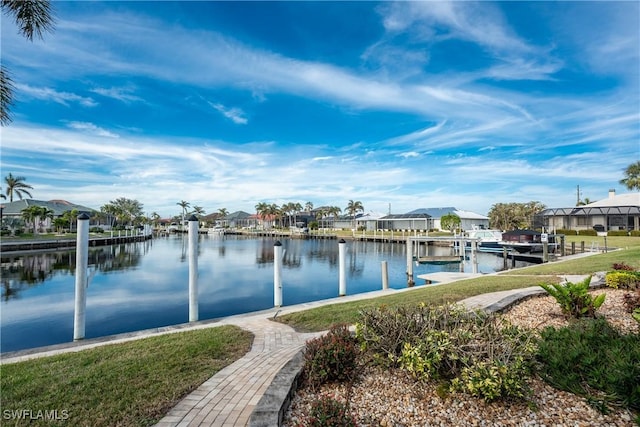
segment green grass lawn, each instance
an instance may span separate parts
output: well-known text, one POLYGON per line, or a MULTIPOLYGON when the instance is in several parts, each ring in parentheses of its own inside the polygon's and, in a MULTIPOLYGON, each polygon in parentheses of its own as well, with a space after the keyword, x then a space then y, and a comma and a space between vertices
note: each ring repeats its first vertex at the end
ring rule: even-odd
MULTIPOLYGON (((15 420, 7 420, 7 411, 31 410, 34 415, 39 411, 57 410, 58 418, 69 418, 59 421, 60 425, 71 426, 138 426, 153 425, 187 394, 223 368, 243 356, 250 348, 254 335, 235 326, 218 327, 168 334, 124 343, 107 345, 91 349, 0 366, 1 372, 2 425, 13 425, 15 420)), ((46 421, 31 422, 22 420, 15 425, 56 425, 46 421)))

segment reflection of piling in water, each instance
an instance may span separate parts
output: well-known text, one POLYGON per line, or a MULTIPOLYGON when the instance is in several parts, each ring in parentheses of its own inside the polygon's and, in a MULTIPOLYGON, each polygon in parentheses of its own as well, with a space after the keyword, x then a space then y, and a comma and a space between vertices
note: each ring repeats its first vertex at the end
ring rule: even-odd
POLYGON ((76 258, 75 304, 74 317, 74 340, 79 340, 84 339, 85 335, 86 294, 87 282, 89 221, 89 216, 85 213, 81 213, 77 219, 77 235, 76 258))
POLYGON ((346 296, 346 243, 344 239, 339 240, 339 296, 346 296))
POLYGON ((188 243, 189 265, 189 322, 193 322, 198 321, 199 316, 198 307, 198 292, 197 283, 198 259, 197 261, 198 253, 197 249, 198 243, 198 219, 193 215, 189 218, 188 227, 188 243))
POLYGON ((280 241, 276 241, 274 245, 274 306, 278 307, 282 306, 282 278, 281 274, 283 262, 282 245, 280 241))

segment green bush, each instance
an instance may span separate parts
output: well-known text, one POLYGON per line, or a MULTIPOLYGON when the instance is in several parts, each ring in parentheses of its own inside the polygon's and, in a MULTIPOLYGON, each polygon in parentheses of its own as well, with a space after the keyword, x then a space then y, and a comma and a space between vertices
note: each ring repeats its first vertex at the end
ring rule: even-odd
POLYGON ((376 355, 383 357, 377 360, 397 366, 404 347, 405 343, 416 344, 421 341, 434 330, 455 331, 470 327, 474 320, 483 321, 477 316, 483 316, 483 313, 473 314, 469 313, 463 306, 456 305, 428 306, 424 304, 420 304, 412 306, 402 306, 390 309, 385 306, 360 311, 359 321, 356 325, 356 335, 363 351, 370 351, 376 355))
POLYGON ((89 230, 90 232, 95 233, 104 233, 104 229, 100 227, 91 227, 89 230))
POLYGON ((577 230, 561 229, 557 229, 556 232, 557 235, 569 235, 573 236, 578 235, 578 234, 577 230))
POLYGON ((619 289, 640 289, 640 272, 636 271, 622 270, 615 270, 607 273, 605 277, 605 282, 607 286, 612 288, 619 289))
POLYGON ((629 234, 630 236, 639 237, 640 237, 640 230, 632 230, 629 234))
POLYGON ((610 230, 612 231, 608 231, 607 236, 628 236, 629 234, 629 232, 622 230, 610 230))
POLYGON ((543 283, 539 284, 547 293, 556 299, 560 306, 562 311, 565 316, 574 318, 587 317, 595 317, 595 312, 604 302, 605 298, 605 294, 601 294, 595 297, 589 293, 589 287, 592 276, 588 276, 583 282, 577 283, 568 282, 563 284, 561 283, 553 283, 549 284, 543 283))
POLYGON ((457 390, 466 392, 476 397, 482 398, 486 401, 492 401, 498 398, 523 398, 527 396, 529 391, 523 379, 529 375, 530 371, 529 363, 523 357, 518 357, 508 365, 496 360, 486 361, 479 361, 467 367, 464 367, 459 378, 453 380, 451 386, 452 390, 457 390))
POLYGON ((583 236, 597 236, 597 232, 595 230, 591 229, 587 229, 585 230, 580 230, 578 231, 578 235, 583 236))
POLYGON ((583 319, 564 328, 549 327, 542 331, 538 348, 537 359, 541 364, 540 375, 554 387, 583 396, 602 410, 606 410, 607 404, 621 404, 635 411, 640 409, 640 334, 620 334, 603 319, 583 319))
POLYGON ((353 379, 355 371, 358 351, 356 339, 350 332, 347 325, 335 325, 324 335, 309 341, 306 346, 304 354, 304 358, 303 379, 314 389, 322 384, 333 381, 348 381, 353 379))
POLYGON ((323 396, 318 400, 313 402, 311 408, 308 418, 303 422, 303 426, 310 427, 354 427, 357 425, 354 417, 350 415, 348 405, 344 404, 340 402, 325 396, 323 396))
POLYGON ((527 387, 525 372, 529 369, 535 350, 531 334, 513 326, 495 316, 482 312, 470 312, 458 305, 428 306, 422 305, 412 308, 369 310, 362 313, 363 322, 359 323, 357 336, 368 350, 382 352, 384 357, 411 373, 418 380, 438 379, 451 380, 450 391, 465 391, 488 400, 504 397, 523 396, 527 387))

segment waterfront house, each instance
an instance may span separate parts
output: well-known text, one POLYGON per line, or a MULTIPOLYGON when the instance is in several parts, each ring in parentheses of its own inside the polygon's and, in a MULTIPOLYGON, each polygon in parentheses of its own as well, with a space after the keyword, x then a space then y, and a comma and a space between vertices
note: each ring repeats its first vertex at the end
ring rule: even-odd
POLYGON ((610 189, 608 198, 584 205, 567 208, 556 208, 546 209, 539 214, 546 229, 552 232, 559 229, 576 230, 594 229, 598 231, 640 230, 640 192, 623 194, 616 194, 615 189, 610 189))

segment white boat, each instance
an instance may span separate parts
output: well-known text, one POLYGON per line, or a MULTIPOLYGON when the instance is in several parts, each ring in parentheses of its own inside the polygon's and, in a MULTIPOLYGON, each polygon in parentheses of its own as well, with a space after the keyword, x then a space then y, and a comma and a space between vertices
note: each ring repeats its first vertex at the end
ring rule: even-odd
MULTIPOLYGON (((503 242, 501 230, 487 229, 473 229, 465 232, 465 235, 470 238, 477 239, 478 243, 477 250, 484 252, 502 252, 503 248, 501 243, 503 242)), ((469 241, 467 244, 467 249, 471 246, 469 241)))
POLYGON ((216 227, 209 228, 207 232, 208 234, 213 235, 219 235, 224 234, 224 228, 219 226, 214 226, 216 227))

